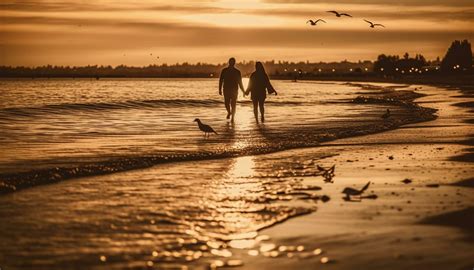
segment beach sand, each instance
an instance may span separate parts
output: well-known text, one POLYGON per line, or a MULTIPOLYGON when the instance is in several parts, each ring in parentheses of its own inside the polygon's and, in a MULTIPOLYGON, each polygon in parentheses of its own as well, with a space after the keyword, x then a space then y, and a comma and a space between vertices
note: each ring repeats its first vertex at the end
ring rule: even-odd
POLYGON ((418 86, 427 96, 417 100, 421 105, 438 109, 439 118, 433 121, 405 126, 399 129, 383 133, 339 140, 323 144, 321 148, 294 150, 294 155, 310 158, 319 151, 331 151, 339 154, 320 161, 321 165, 328 167, 336 164, 334 183, 323 184, 322 177, 307 177, 304 182, 321 185, 323 193, 331 197, 331 201, 320 205, 317 211, 262 231, 281 252, 262 256, 244 256, 245 269, 472 269, 474 265, 474 203, 473 182, 474 170, 473 161, 472 94, 455 91, 450 92, 430 86, 418 86), (345 201, 341 192, 346 186, 360 188, 370 180, 371 184, 366 195, 376 194, 378 199, 364 199, 360 201, 345 201), (298 245, 304 251, 287 252, 298 245))

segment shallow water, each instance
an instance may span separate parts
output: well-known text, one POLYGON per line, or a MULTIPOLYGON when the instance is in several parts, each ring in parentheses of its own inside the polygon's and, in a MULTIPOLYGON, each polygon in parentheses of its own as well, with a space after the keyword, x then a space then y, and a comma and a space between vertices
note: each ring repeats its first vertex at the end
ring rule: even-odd
POLYGON ((320 140, 383 130, 387 122, 379 117, 388 106, 393 110, 393 121, 411 116, 407 108, 385 104, 356 104, 350 101, 366 89, 338 83, 295 83, 280 81, 274 83, 281 95, 269 98, 266 124, 256 124, 248 101, 240 102, 235 125, 225 121, 225 111, 216 90, 216 80, 47 80, 42 81, 1 81, 1 90, 7 94, 0 108, 1 151, 0 164, 1 172, 16 172, 33 169, 34 180, 42 180, 38 168, 51 168, 55 174, 63 173, 56 166, 72 167, 74 172, 82 164, 97 164, 105 161, 108 166, 92 167, 90 175, 106 171, 109 175, 81 178, 11 193, 0 197, 0 261, 5 268, 52 269, 114 269, 154 267, 160 269, 206 268, 223 264, 242 264, 239 254, 249 252, 269 257, 280 256, 275 246, 257 231, 292 217, 313 212, 325 198, 317 186, 303 181, 302 176, 317 176, 322 186, 324 181, 316 167, 318 160, 332 154, 323 150, 311 158, 295 156, 291 153, 274 155, 252 155, 297 147, 316 145, 320 140), (191 120, 198 116, 216 128, 220 135, 205 139, 191 120), (160 159, 180 161, 189 159, 203 153, 200 161, 158 164, 160 159), (128 166, 110 160, 124 158, 137 166, 128 166), (111 172, 146 167, 150 168, 115 173, 111 172), (215 160, 216 157, 233 157, 215 160), (200 90, 192 92, 188 88, 200 90))
POLYGON ((280 96, 272 96, 267 99, 266 124, 256 124, 253 115, 252 106, 248 99, 240 97, 235 125, 225 120, 226 114, 221 97, 217 95, 217 81, 208 79, 147 79, 61 80, 0 80, 0 90, 2 97, 0 104, 0 173, 36 170, 40 168, 71 167, 123 158, 133 159, 148 156, 166 157, 175 154, 184 155, 206 153, 210 156, 229 152, 244 153, 258 145, 262 152, 287 148, 290 143, 305 143, 304 138, 287 142, 271 140, 274 136, 285 137, 289 134, 298 134, 309 129, 314 133, 334 135, 332 129, 351 129, 380 119, 376 117, 385 110, 374 105, 360 104, 355 105, 348 102, 355 97, 357 88, 339 83, 295 83, 283 81, 274 81, 275 86, 279 91, 280 96), (197 117, 214 127, 219 134, 206 140, 193 121, 197 117))
POLYGON ((206 267, 211 264, 240 258, 238 253, 250 250, 266 256, 273 250, 271 240, 257 234, 259 230, 292 217, 313 212, 321 201, 322 194, 317 186, 308 185, 302 182, 301 176, 318 175, 313 159, 305 160, 290 155, 283 159, 260 155, 218 160, 164 164, 149 169, 126 172, 97 177, 66 181, 56 184, 33 188, 0 197, 0 260, 5 267, 35 269, 79 269, 90 268, 116 269, 133 268, 142 269, 152 262, 156 269, 178 269, 182 266, 194 268, 206 267))

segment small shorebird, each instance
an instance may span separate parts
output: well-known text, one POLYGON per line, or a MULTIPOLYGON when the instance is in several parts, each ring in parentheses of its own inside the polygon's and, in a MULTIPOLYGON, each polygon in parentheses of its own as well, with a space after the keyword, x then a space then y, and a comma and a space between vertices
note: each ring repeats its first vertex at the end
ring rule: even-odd
POLYGON ((388 108, 385 113, 381 116, 381 118, 386 119, 390 117, 391 115, 390 111, 388 108))
POLYGON ((319 165, 317 165, 317 169, 321 172, 323 172, 322 175, 324 177, 324 181, 327 183, 334 183, 333 178, 335 175, 335 165, 334 165, 328 169, 324 168, 319 165))
POLYGON ((326 11, 329 13, 333 13, 338 17, 346 16, 349 17, 353 17, 353 16, 347 13, 340 13, 336 11, 332 10, 333 11, 326 11))
POLYGON ((375 28, 377 26, 384 27, 385 29, 385 26, 381 24, 375 23, 375 24, 372 22, 365 19, 363 20, 368 23, 369 23, 371 28, 375 28))
POLYGON ((198 118, 197 118, 193 120, 195 121, 193 122, 197 122, 198 124, 199 129, 204 133, 206 137, 211 133, 219 134, 212 128, 212 127, 201 122, 202 121, 198 118))
POLYGON ((365 192, 368 188, 370 184, 370 180, 362 189, 358 190, 350 187, 346 187, 342 192, 343 193, 346 195, 346 200, 350 200, 352 198, 349 196, 361 196, 363 192, 365 192))
POLYGON ((314 21, 310 19, 311 20, 309 20, 305 23, 310 23, 312 27, 313 26, 316 26, 318 22, 322 22, 326 23, 326 21, 322 19, 318 19, 315 21, 314 21))

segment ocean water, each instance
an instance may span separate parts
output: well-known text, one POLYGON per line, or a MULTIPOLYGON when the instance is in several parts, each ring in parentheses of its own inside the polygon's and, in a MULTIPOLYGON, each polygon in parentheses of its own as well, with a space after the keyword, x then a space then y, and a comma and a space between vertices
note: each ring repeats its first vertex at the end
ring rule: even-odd
POLYGON ((269 96, 266 108, 266 124, 256 124, 253 115, 251 102, 240 95, 235 124, 225 120, 226 113, 221 96, 217 92, 217 81, 209 79, 139 79, 63 80, 52 79, 48 80, 0 80, 0 153, 0 173, 12 173, 35 170, 40 168, 71 167, 125 158, 132 159, 143 157, 170 157, 178 154, 184 157, 204 153, 210 157, 231 152, 237 155, 255 151, 257 145, 262 152, 286 148, 288 144, 300 144, 313 143, 297 137, 311 128, 311 133, 331 133, 331 129, 343 127, 349 129, 381 119, 373 116, 383 114, 384 107, 374 111, 374 105, 349 103, 363 90, 341 83, 323 83, 275 81, 275 86, 279 91, 279 96, 269 96), (219 133, 206 140, 193 121, 197 117, 214 128, 219 133), (283 140, 292 137, 289 142, 283 140))
POLYGON ((321 141, 385 130, 412 121, 423 120, 414 116, 412 108, 395 103, 368 102, 356 103, 352 101, 358 96, 373 94, 379 88, 337 83, 274 81, 279 96, 269 96, 266 108, 266 123, 256 124, 248 97, 239 99, 235 123, 227 122, 222 99, 217 93, 217 81, 209 79, 166 79, 52 80, 5 80, 0 82, 0 184, 9 194, 0 195, 0 268, 11 269, 212 269, 224 265, 245 265, 245 256, 279 257, 285 249, 300 252, 293 247, 277 247, 258 231, 293 217, 314 212, 327 199, 318 185, 305 182, 304 177, 313 175, 319 184, 323 184, 322 172, 316 167, 320 159, 332 154, 321 151, 311 157, 301 157, 294 153, 264 154, 297 147, 315 146, 321 141), (219 134, 205 138, 193 121, 197 117, 215 128, 219 134), (392 116, 388 121, 381 118, 387 107, 391 109, 392 116), (25 188, 44 183, 51 183, 14 192, 11 187, 25 188))

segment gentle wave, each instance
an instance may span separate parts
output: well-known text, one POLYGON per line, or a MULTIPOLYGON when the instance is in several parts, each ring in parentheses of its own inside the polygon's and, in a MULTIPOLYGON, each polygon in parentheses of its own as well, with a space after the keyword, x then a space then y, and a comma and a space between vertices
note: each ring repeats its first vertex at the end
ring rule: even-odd
MULTIPOLYGON (((41 114, 61 114, 70 111, 74 112, 89 111, 117 110, 130 109, 150 109, 161 108, 184 107, 211 107, 224 104, 222 100, 217 100, 209 99, 205 100, 189 99, 162 99, 158 100, 153 100, 131 101, 107 103, 73 103, 51 104, 35 107, 13 107, 0 109, 0 118, 11 116, 15 116, 24 117, 41 114)), ((286 101, 268 101, 265 103, 282 106, 299 105, 303 102, 286 101)), ((240 100, 239 104, 250 104, 251 100, 240 100)))

